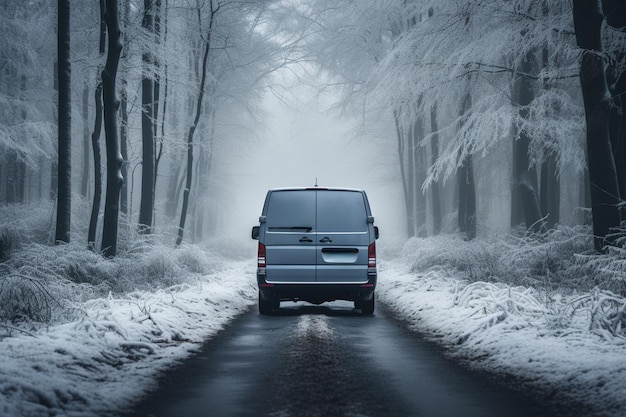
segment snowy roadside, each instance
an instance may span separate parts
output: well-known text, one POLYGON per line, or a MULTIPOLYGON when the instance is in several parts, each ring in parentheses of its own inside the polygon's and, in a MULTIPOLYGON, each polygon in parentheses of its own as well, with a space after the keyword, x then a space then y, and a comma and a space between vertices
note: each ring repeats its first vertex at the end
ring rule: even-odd
MULTIPOLYGON (((223 254, 206 255, 199 249, 191 247, 177 251, 158 246, 147 252, 137 251, 112 263, 84 250, 73 252, 61 247, 34 247, 19 254, 24 265, 14 267, 20 281, 29 273, 28 283, 47 283, 48 289, 74 303, 69 307, 63 304, 60 311, 74 310, 78 313, 43 324, 0 325, 0 416, 91 416, 117 415, 127 410, 145 391, 155 387, 157 377, 198 350, 204 342, 256 302, 254 260, 240 244, 222 245, 223 254), (86 297, 102 286, 101 282, 109 282, 117 288, 143 284, 143 290, 106 297, 86 297), (71 273, 76 281, 68 284, 61 277, 71 273), (224 254, 241 254, 239 259, 228 259, 224 254)), ((579 401, 590 407, 589 416, 623 416, 626 409, 626 390, 622 382, 626 376, 626 299, 606 291, 581 290, 560 292, 558 284, 540 291, 519 285, 525 281, 538 282, 533 273, 537 265, 550 267, 549 280, 588 280, 586 274, 594 273, 594 285, 601 283, 602 273, 618 285, 623 276, 624 255, 602 258, 579 256, 581 237, 566 229, 559 239, 510 246, 506 241, 466 243, 452 235, 398 244, 380 251, 378 298, 412 328, 445 347, 448 354, 474 368, 503 375, 505 383, 523 381, 541 398, 579 401), (510 284, 480 281, 476 277, 484 277, 510 284), (475 279, 463 280, 463 271, 475 279)), ((43 298, 27 297, 32 304, 17 303, 16 310, 30 309, 43 298)), ((10 306, 9 291, 5 296, 2 307, 10 306)), ((4 283, 22 282, 5 275, 4 283)))
POLYGON ((1 340, 0 359, 0 416, 93 416, 112 415, 122 412, 146 390, 154 387, 155 379, 161 371, 190 355, 234 318, 249 308, 256 298, 252 265, 248 259, 224 263, 218 270, 191 283, 183 284, 163 290, 134 292, 121 298, 113 297, 91 300, 77 306, 83 313, 80 320, 27 331, 7 327, 1 340))
POLYGON ((553 295, 548 303, 536 290, 484 282, 469 282, 456 278, 452 268, 431 268, 421 272, 411 272, 410 260, 404 257, 380 264, 378 298, 413 329, 443 346, 451 357, 461 360, 472 368, 514 377, 503 381, 522 381, 526 388, 536 392, 540 399, 572 400, 589 408, 589 416, 622 416, 626 411, 626 388, 623 383, 626 378, 626 339, 594 328, 591 324, 592 309, 582 308, 581 300, 603 297, 599 294, 553 295))

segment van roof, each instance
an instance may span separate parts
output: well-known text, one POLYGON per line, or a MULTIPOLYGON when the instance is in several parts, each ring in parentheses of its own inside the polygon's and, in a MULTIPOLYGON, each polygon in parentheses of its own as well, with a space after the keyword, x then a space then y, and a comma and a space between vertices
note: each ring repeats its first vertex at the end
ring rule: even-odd
POLYGON ((364 192, 364 189, 349 188, 343 187, 316 187, 291 187, 273 188, 268 191, 287 191, 308 190, 322 190, 341 191, 364 192))

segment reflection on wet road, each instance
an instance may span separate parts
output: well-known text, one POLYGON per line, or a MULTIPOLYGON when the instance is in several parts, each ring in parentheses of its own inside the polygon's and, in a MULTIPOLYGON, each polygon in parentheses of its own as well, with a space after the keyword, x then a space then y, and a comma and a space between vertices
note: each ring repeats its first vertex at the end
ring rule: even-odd
POLYGON ((474 417, 571 416, 572 410, 549 409, 482 376, 468 371, 445 358, 438 349, 405 329, 379 309, 374 316, 361 316, 352 309, 351 303, 338 302, 319 306, 304 304, 284 304, 277 316, 260 316, 254 310, 239 319, 212 341, 197 355, 163 378, 160 389, 145 399, 130 416, 170 417, 175 416, 214 416, 331 417, 335 416, 364 417, 408 416, 441 417, 455 416, 474 417))

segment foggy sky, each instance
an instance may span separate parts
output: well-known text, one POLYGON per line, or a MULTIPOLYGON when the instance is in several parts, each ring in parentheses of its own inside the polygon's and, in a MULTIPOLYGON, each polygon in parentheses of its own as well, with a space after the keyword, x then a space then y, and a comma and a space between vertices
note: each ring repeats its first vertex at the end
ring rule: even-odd
POLYGON ((403 203, 395 156, 391 153, 381 154, 380 147, 356 135, 358 120, 339 117, 338 111, 330 109, 333 97, 327 97, 320 100, 312 91, 302 87, 298 93, 299 104, 287 106, 272 95, 267 95, 263 106, 267 114, 266 127, 260 133, 260 138, 256 140, 225 170, 224 175, 234 177, 237 184, 232 194, 233 202, 227 205, 230 213, 225 214, 221 223, 225 230, 218 230, 218 234, 231 233, 248 238, 251 226, 258 224, 266 192, 269 188, 286 187, 314 186, 316 181, 320 187, 344 187, 366 189, 374 216, 382 234, 390 238, 403 232, 403 203))

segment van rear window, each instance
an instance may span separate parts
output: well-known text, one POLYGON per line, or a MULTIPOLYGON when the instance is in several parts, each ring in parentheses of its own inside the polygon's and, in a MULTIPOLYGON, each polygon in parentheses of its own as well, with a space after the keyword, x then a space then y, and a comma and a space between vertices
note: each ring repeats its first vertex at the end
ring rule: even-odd
POLYGON ((320 232, 359 232, 368 230, 364 198, 361 192, 351 191, 335 191, 329 190, 323 191, 321 190, 317 192, 317 230, 320 232))
POLYGON ((266 216, 268 229, 276 231, 294 231, 296 232, 309 231, 315 228, 315 192, 303 190, 292 190, 286 191, 273 192, 270 197, 266 216))

